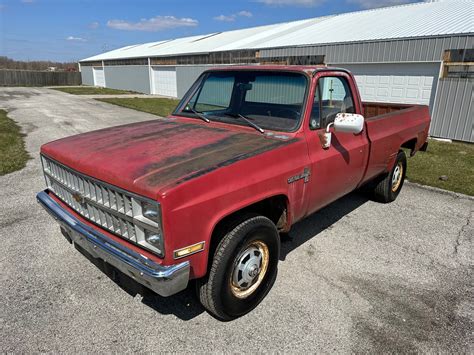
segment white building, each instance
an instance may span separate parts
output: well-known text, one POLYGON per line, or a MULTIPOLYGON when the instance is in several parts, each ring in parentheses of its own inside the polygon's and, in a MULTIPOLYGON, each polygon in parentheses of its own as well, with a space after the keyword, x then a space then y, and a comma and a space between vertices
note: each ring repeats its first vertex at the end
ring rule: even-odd
POLYGON ((203 70, 218 65, 255 63, 326 64, 350 69, 355 75, 364 101, 428 104, 431 108, 433 120, 430 133, 434 136, 474 142, 473 122, 474 42, 474 0, 446 0, 419 3, 322 17, 292 22, 128 46, 80 60, 83 84, 94 85, 173 97, 181 97, 203 70))

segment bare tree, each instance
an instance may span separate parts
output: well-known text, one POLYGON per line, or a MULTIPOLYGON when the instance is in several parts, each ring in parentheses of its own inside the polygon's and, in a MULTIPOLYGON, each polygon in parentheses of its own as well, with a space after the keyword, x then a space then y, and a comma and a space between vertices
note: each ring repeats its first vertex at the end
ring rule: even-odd
POLYGON ((59 71, 77 71, 78 67, 77 63, 73 62, 66 62, 40 61, 19 61, 11 59, 5 56, 0 56, 0 69, 11 69, 45 71, 52 67, 59 71))

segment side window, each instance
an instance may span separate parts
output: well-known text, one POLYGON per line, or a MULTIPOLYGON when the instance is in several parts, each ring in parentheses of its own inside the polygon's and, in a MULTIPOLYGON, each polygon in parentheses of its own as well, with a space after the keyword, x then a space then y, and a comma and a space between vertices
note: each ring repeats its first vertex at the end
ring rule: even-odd
POLYGON ((326 127, 329 123, 333 122, 338 113, 354 113, 355 111, 353 98, 346 78, 342 77, 324 77, 319 79, 315 97, 315 102, 313 105, 313 113, 311 119, 311 123, 313 120, 313 115, 315 112, 316 100, 318 101, 319 121, 320 127, 326 127))

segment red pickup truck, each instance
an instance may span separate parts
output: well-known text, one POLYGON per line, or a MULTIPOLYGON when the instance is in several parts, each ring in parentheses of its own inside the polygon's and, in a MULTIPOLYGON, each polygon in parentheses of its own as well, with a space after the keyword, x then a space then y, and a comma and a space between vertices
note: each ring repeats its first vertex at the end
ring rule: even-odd
POLYGON ((37 200, 59 223, 64 237, 96 258, 100 258, 162 296, 169 296, 186 288, 192 279, 196 279, 197 293, 204 307, 219 319, 226 320, 238 317, 252 310, 268 293, 276 277, 280 246, 280 234, 288 232, 293 224, 342 196, 363 186, 380 202, 394 201, 402 187, 407 169, 404 147, 413 153, 426 149, 430 119, 428 106, 372 103, 362 102, 354 79, 348 70, 318 66, 262 66, 214 68, 201 74, 170 117, 93 131, 55 141, 41 146, 41 157, 47 189, 37 194, 37 200))

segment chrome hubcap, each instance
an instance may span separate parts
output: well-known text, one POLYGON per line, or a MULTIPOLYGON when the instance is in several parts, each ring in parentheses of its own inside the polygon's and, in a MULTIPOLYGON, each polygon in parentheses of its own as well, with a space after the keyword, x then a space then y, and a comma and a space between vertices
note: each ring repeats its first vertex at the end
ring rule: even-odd
POLYGON ((257 289, 264 277, 268 267, 269 253, 268 248, 265 243, 259 241, 255 241, 250 244, 236 257, 231 278, 231 288, 232 292, 236 297, 241 298, 247 297, 257 289))
POLYGON ((395 192, 399 187, 401 182, 403 171, 403 166, 401 162, 399 162, 396 166, 393 173, 392 180, 392 191, 395 192))

